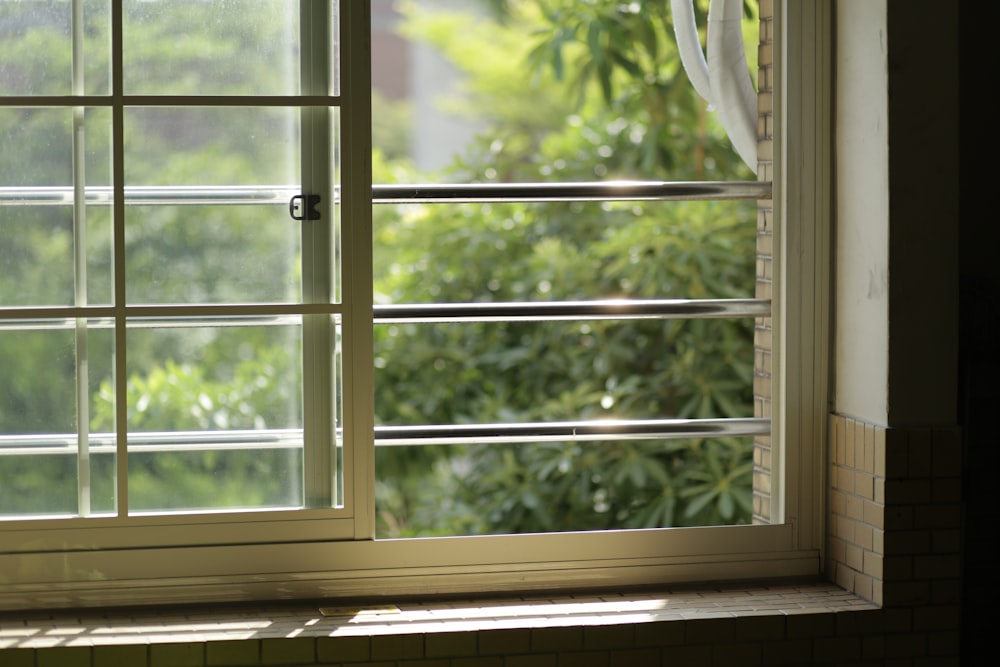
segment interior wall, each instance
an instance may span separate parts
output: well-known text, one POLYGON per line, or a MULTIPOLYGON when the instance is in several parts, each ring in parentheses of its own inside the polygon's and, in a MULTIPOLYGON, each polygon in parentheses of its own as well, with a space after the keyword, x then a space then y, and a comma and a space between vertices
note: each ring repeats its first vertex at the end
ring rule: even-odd
POLYGON ((995 502, 996 471, 1000 469, 1000 450, 996 447, 993 417, 1000 402, 1000 386, 995 377, 1000 365, 1000 264, 995 256, 1000 245, 1000 228, 994 216, 995 170, 990 167, 992 156, 996 155, 995 109, 987 97, 992 95, 991 87, 982 84, 995 78, 996 48, 992 22, 984 21, 980 8, 975 3, 960 3, 960 168, 960 269, 959 418, 963 439, 963 615, 961 620, 964 640, 963 653, 990 655, 995 628, 990 611, 995 604, 997 574, 994 541, 996 529, 995 502))
POLYGON ((836 215, 835 264, 835 357, 834 412, 892 427, 953 426, 956 422, 958 315, 958 93, 958 13, 933 0, 838 0, 835 7, 835 143, 836 215), (916 16, 933 17, 935 40, 928 42, 927 25, 916 16))
POLYGON ((958 318, 959 176, 958 172, 959 126, 958 9, 938 0, 889 0, 886 19, 889 43, 888 131, 890 136, 889 175, 890 200, 889 233, 890 274, 889 279, 889 386, 888 425, 892 427, 950 426, 956 424, 958 318))
POLYGON ((834 261, 835 299, 833 412, 850 415, 866 423, 887 424, 888 415, 888 395, 889 223, 889 197, 886 0, 839 0, 834 9, 835 33, 833 69, 835 73, 834 156, 835 200, 835 256, 834 261))

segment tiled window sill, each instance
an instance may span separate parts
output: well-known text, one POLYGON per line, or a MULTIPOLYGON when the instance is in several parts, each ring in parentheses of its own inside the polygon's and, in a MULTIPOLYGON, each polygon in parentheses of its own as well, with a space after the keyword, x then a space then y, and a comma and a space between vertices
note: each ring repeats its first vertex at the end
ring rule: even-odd
POLYGON ((0 649, 31 649, 170 644, 205 644, 213 642, 282 640, 308 638, 365 637, 520 629, 602 626, 758 616, 781 617, 878 609, 876 605, 832 584, 818 583, 705 588, 683 588, 613 594, 589 594, 554 596, 528 596, 488 599, 458 599, 348 605, 340 602, 256 607, 239 606, 128 610, 91 610, 72 612, 30 612, 0 615, 0 649))

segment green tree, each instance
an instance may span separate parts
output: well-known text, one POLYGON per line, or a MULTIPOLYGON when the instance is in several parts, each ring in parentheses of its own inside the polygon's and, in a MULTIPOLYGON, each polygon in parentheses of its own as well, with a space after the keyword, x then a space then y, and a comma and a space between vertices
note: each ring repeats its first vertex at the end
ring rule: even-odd
MULTIPOLYGON (((624 179, 745 178, 749 175, 680 72, 665 3, 643 3, 640 11, 612 2, 569 3, 509 2, 502 20, 493 22, 459 14, 410 15, 405 34, 434 44, 468 76, 467 96, 451 106, 484 124, 479 138, 442 178, 459 181, 526 181, 624 179)), ((401 325, 377 329, 376 417, 387 424, 544 421, 616 417, 732 417, 752 415, 752 322, 698 321, 401 325)), ((726 298, 752 295, 755 224, 752 204, 694 202, 662 204, 512 204, 403 207, 391 213, 376 210, 376 295, 388 302, 547 300, 603 298, 726 298)), ((542 443, 534 445, 493 445, 378 452, 382 530, 392 534, 524 532, 747 522, 750 513, 751 443, 747 440, 658 442, 542 443)), ((413 179, 420 176, 383 169, 385 177, 413 179)))

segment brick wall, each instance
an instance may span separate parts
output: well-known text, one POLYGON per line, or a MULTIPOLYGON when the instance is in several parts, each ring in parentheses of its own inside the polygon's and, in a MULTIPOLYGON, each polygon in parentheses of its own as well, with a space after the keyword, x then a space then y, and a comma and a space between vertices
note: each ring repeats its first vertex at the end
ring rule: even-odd
MULTIPOLYGON (((757 176, 759 181, 770 182, 773 178, 773 24, 773 0, 760 0, 760 44, 758 52, 758 165, 757 176)), ((756 319, 754 342, 755 348, 754 415, 759 418, 771 418, 771 384, 772 318, 756 319)), ((755 437, 753 460, 754 465, 752 510, 754 523, 769 524, 771 519, 771 441, 769 436, 755 437)), ((772 225, 773 207, 770 199, 758 202, 757 215, 757 252, 755 297, 769 300, 772 296, 772 225)))
POLYGON ((828 575, 833 582, 883 606, 927 605, 922 614, 950 620, 948 626, 956 630, 960 604, 961 540, 961 437, 958 428, 883 428, 841 415, 831 416, 831 443, 828 575))

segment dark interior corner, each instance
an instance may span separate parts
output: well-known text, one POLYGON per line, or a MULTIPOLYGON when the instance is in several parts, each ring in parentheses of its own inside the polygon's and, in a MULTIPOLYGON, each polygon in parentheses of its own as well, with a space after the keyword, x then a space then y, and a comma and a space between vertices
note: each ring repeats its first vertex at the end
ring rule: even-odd
POLYGON ((1000 240, 992 203, 987 201, 995 188, 995 169, 990 167, 997 138, 991 128, 995 121, 983 82, 993 79, 997 58, 980 5, 961 3, 960 18, 960 281, 959 418, 963 434, 964 473, 963 478, 963 654, 965 664, 977 664, 977 638, 989 637, 993 631, 987 611, 994 602, 996 575, 993 547, 995 532, 995 481, 1000 459, 990 427, 1000 396, 995 376, 1000 330, 997 317, 1000 282, 996 253, 1000 240))

